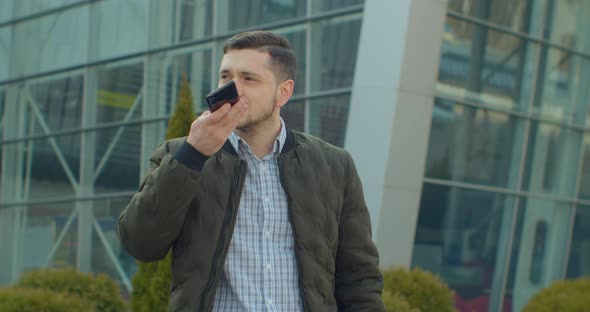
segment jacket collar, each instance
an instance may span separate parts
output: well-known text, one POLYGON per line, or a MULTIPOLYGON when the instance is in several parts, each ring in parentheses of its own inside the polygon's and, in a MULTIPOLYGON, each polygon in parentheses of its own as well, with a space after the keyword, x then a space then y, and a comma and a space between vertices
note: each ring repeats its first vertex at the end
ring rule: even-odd
MULTIPOLYGON (((295 147, 295 135, 292 130, 288 129, 286 129, 286 139, 284 145, 284 146, 281 150, 281 155, 291 150, 295 147)), ((237 157, 238 156, 237 152, 229 140, 226 140, 221 150, 229 154, 237 157)))

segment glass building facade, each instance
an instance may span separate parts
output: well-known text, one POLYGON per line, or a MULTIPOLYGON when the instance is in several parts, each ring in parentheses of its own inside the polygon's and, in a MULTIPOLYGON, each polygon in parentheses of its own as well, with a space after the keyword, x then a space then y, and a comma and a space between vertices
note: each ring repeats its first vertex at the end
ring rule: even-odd
POLYGON ((10 283, 23 272, 38 267, 77 266, 80 270, 107 273, 130 291, 130 279, 136 267, 133 259, 124 252, 116 238, 115 225, 119 214, 138 187, 150 154, 164 138, 167 122, 176 102, 182 75, 189 77, 197 111, 205 110, 204 95, 217 86, 217 71, 221 61, 223 40, 244 30, 264 28, 285 35, 294 45, 299 62, 295 95, 282 114, 289 127, 314 134, 342 147, 362 14, 362 1, 337 1, 277 0, 255 1, 227 0, 150 0, 52 1, 16 0, 0 2, 0 91, 2 171, 0 221, 0 254, 9 256, 0 261, 0 284, 10 283))
POLYGON ((558 279, 586 276, 590 275, 590 223, 588 206, 590 143, 588 112, 590 108, 590 38, 586 35, 590 29, 590 2, 581 0, 449 0, 444 32, 421 201, 415 239, 412 264, 439 273, 456 292, 457 300, 463 311, 519 311, 531 296, 558 279))
MULTIPOLYGON (((365 6, 370 0, 50 0, 0 0, 0 199, 0 255, 0 285, 12 283, 23 272, 34 268, 74 266, 81 270, 107 274, 119 281, 125 290, 131 291, 130 279, 136 268, 134 260, 122 249, 114 231, 117 218, 147 172, 149 155, 164 138, 167 122, 177 100, 182 75, 189 77, 197 112, 205 109, 203 96, 216 87, 223 41, 236 33, 253 29, 268 29, 286 36, 295 48, 299 63, 294 96, 281 112, 288 127, 315 135, 344 148, 365 6)), ((530 297, 556 280, 590 275, 590 90, 587 86, 590 79, 590 1, 583 0, 448 0, 436 83, 426 158, 416 224, 413 248, 394 252, 411 254, 411 265, 435 272, 456 292, 455 300, 460 311, 519 311, 530 297)), ((392 202, 391 209, 402 209, 392 202)))

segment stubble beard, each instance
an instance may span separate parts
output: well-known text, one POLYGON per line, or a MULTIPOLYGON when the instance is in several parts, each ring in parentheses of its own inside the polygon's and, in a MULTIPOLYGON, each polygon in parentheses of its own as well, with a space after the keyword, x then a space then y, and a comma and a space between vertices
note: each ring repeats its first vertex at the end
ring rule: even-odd
POLYGON ((242 125, 238 125, 237 130, 244 133, 254 134, 261 131, 264 131, 266 127, 270 125, 274 115, 275 110, 279 108, 275 105, 276 101, 276 95, 272 100, 270 105, 267 105, 268 109, 264 111, 260 117, 253 119, 249 119, 242 125))

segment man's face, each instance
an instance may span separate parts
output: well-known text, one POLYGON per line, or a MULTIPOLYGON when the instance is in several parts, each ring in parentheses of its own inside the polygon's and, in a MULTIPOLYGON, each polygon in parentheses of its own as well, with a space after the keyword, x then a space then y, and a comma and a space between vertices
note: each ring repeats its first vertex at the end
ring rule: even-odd
POLYGON ((271 70, 271 61, 270 56, 266 53, 251 49, 244 49, 242 50, 230 50, 223 57, 222 62, 220 67, 219 86, 231 80, 235 81, 240 99, 248 104, 249 109, 237 126, 240 130, 247 130, 255 127, 278 116, 280 107, 277 103, 278 82, 274 74, 271 70))

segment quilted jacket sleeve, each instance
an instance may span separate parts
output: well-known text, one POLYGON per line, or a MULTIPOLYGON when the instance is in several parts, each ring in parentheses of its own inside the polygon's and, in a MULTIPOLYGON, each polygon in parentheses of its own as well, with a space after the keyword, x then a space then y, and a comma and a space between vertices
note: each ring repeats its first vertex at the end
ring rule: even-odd
POLYGON ((335 293, 339 311, 385 311, 381 298, 383 283, 382 275, 378 267, 379 259, 378 253, 371 236, 371 227, 370 218, 364 198, 361 182, 351 157, 347 152, 348 177, 340 220, 339 239, 336 262, 335 293))
POLYGON ((159 260, 165 256, 182 229, 185 217, 195 193, 201 169, 207 158, 194 149, 186 142, 178 140, 168 141, 160 145, 150 158, 151 166, 150 170, 142 182, 139 191, 132 198, 119 217, 117 231, 119 238, 127 252, 139 260, 146 262, 159 260), (171 146, 175 146, 173 156, 171 152, 171 146))

